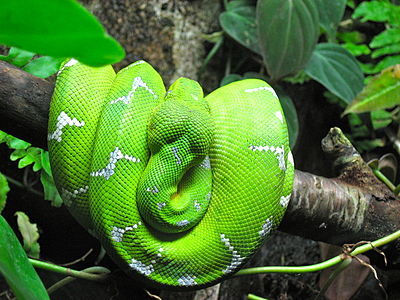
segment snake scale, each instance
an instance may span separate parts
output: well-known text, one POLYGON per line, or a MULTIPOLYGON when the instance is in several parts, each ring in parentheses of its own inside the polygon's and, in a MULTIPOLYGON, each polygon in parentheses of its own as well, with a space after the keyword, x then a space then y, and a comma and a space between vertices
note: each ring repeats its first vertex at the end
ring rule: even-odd
POLYGON ((294 169, 293 157, 290 151, 286 121, 276 93, 266 82, 256 79, 241 80, 219 88, 205 97, 199 83, 186 78, 180 78, 166 91, 161 77, 149 63, 138 61, 116 73, 111 66, 91 68, 72 59, 63 63, 58 74, 50 109, 48 143, 53 176, 63 201, 75 218, 97 238, 117 265, 135 278, 155 287, 171 289, 195 289, 212 285, 234 274, 259 248, 271 231, 277 227, 286 209, 292 189, 294 169))

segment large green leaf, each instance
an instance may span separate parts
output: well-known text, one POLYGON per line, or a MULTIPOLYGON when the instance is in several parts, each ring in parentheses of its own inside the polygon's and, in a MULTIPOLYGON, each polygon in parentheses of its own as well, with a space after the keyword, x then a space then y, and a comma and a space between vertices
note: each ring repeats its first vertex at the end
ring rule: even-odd
POLYGON ((324 29, 327 33, 327 34, 330 39, 334 39, 337 27, 343 16, 346 6, 347 0, 334 0, 336 1, 328 0, 317 0, 316 2, 318 7, 320 24, 324 29))
POLYGON ((257 4, 257 14, 258 34, 261 51, 268 72, 273 79, 279 79, 287 75, 295 73, 304 68, 310 58, 317 41, 319 30, 319 19, 317 7, 314 0, 259 0, 257 4))
POLYGON ((228 6, 228 10, 220 14, 219 20, 222 28, 225 32, 235 40, 244 46, 253 51, 259 53, 259 49, 258 42, 256 26, 256 15, 254 6, 246 5, 246 2, 242 3, 244 1, 232 1, 230 5, 228 6))
POLYGON ((344 113, 354 112, 358 113, 378 110, 392 107, 396 105, 400 105, 400 65, 396 65, 385 69, 378 75, 372 78, 361 92, 347 108, 344 113))
POLYGON ((40 279, 28 259, 26 254, 14 233, 2 216, 0 216, 0 272, 4 277, 18 300, 47 300, 49 297, 40 279))
POLYGON ((5 206, 7 198, 7 193, 8 193, 10 189, 6 178, 0 171, 0 213, 1 213, 5 206))
POLYGON ((117 41, 107 34, 104 29, 94 16, 75 0, 15 0, 11 1, 0 1, 0 43, 5 45, 12 46, 27 50, 44 55, 56 57, 73 57, 84 63, 94 66, 99 66, 120 61, 124 56, 124 51, 117 41))
POLYGON ((309 76, 323 85, 331 92, 349 104, 361 90, 363 86, 363 74, 355 58, 345 49, 337 44, 325 43, 320 43, 317 46, 310 60, 305 69, 305 71, 309 76))

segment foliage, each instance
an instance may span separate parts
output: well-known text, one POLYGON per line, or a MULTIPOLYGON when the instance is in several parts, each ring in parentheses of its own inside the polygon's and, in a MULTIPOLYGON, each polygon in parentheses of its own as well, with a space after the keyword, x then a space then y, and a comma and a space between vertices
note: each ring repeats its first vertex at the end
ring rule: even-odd
MULTIPOLYGON (((48 0, 41 0, 40 4, 34 0, 18 0, 14 1, 0 1, 0 44, 16 47, 43 55, 47 55, 58 58, 73 57, 89 65, 98 66, 119 62, 124 56, 124 50, 117 41, 107 34, 102 26, 91 13, 75 0, 64 0, 60 1, 48 0)), ((34 63, 38 64, 43 63, 39 61, 34 63)), ((28 68, 35 68, 35 66, 31 66, 28 68)))
POLYGON ((256 9, 258 33, 258 38, 263 58, 268 72, 272 80, 279 79, 287 75, 292 74, 304 68, 311 56, 316 44, 319 33, 319 17, 317 5, 314 0, 299 0, 295 1, 281 0, 258 0, 256 9))
POLYGON ((0 175, 0 215, 6 204, 7 195, 10 189, 6 178, 1 172, 0 175))
POLYGON ((56 58, 48 56, 44 56, 34 59, 32 58, 36 55, 34 53, 13 47, 11 47, 7 56, 0 55, 0 60, 6 61, 16 66, 21 68, 27 72, 37 77, 46 78, 56 73, 60 65, 64 58, 56 58))
POLYGON ((371 79, 362 91, 346 109, 345 113, 352 112, 360 113, 382 109, 391 108, 396 105, 400 104, 400 64, 386 68, 379 74, 371 79))
POLYGON ((18 227, 23 239, 23 247, 27 254, 31 257, 35 258, 39 258, 40 246, 38 242, 39 236, 37 225, 30 223, 29 217, 24 213, 19 211, 14 214, 18 217, 17 218, 18 227))
POLYGON ((42 182, 44 191, 45 199, 51 201, 52 205, 59 207, 62 203, 61 198, 56 190, 52 176, 49 159, 48 152, 40 148, 33 147, 28 143, 24 141, 0 131, 0 143, 6 143, 8 147, 14 151, 10 154, 10 158, 13 162, 18 160, 18 168, 24 168, 31 165, 34 172, 40 172, 41 182, 42 182))
MULTIPOLYGON (((250 72, 252 77, 263 78, 272 84, 275 89, 283 90, 282 82, 288 82, 294 84, 306 84, 310 78, 318 82, 326 88, 330 98, 343 107, 351 129, 349 137, 361 151, 368 151, 387 145, 387 139, 375 133, 389 125, 398 124, 397 114, 381 110, 395 107, 399 104, 398 67, 393 66, 400 63, 400 7, 387 0, 362 1, 358 7, 355 1, 334 1, 314 0, 310 1, 270 0, 249 1, 241 0, 234 0, 226 3, 227 12, 221 13, 220 22, 224 32, 246 47, 262 56, 268 74, 250 72), (358 23, 383 24, 382 30, 371 37, 358 28, 358 23), (364 75, 382 72, 377 77, 364 79, 364 75), (237 16, 240 11, 252 12, 245 15, 237 16), (352 17, 342 21, 345 12, 352 17), (361 118, 353 113, 366 113, 361 118), (226 22, 226 16, 231 17, 230 22, 226 22), (252 11, 256 11, 256 21, 252 11), (254 45, 259 40, 259 47, 254 45)), ((227 73, 222 84, 248 77, 248 72, 242 75, 227 73)), ((292 113, 285 118, 298 118, 292 113)), ((290 134, 298 130, 292 126, 290 134)))
POLYGON ((0 272, 5 278, 16 297, 20 300, 43 300, 50 299, 40 279, 28 259, 24 250, 10 227, 0 214, 0 235, 2 239, 0 245, 0 272))

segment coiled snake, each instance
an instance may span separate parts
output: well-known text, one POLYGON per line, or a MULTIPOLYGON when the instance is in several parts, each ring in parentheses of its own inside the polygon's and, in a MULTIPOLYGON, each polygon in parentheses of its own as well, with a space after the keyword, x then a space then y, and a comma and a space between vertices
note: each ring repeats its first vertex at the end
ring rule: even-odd
POLYGON ((219 88, 204 98, 199 83, 181 77, 166 91, 160 75, 145 61, 137 61, 116 74, 111 66, 96 68, 88 67, 72 59, 63 64, 59 72, 50 110, 48 139, 52 170, 57 187, 65 204, 76 219, 99 239, 109 255, 124 271, 153 286, 174 289, 194 289, 215 284, 238 270, 260 246, 273 229, 278 226, 289 200, 293 181, 294 165, 288 142, 287 125, 278 99, 273 89, 266 82, 256 79, 241 80, 219 88))

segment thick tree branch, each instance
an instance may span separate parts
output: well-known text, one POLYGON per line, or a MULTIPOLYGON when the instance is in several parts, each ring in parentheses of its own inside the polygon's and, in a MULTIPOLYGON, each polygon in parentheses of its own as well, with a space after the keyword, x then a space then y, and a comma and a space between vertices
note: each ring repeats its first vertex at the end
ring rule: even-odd
MULTIPOLYGON (((353 147, 345 141, 341 140, 342 136, 334 129, 328 136, 324 143, 324 151, 334 156, 339 176, 334 179, 329 179, 296 170, 294 188, 286 215, 279 229, 285 232, 333 244, 340 244, 362 240, 375 240, 400 228, 400 202, 374 177, 353 147)), ((48 109, 53 87, 49 82, 35 77, 4 62, 0 61, 0 129, 43 148, 47 148, 46 144, 48 109)))

